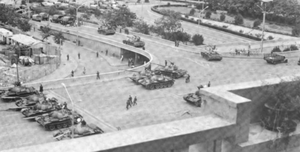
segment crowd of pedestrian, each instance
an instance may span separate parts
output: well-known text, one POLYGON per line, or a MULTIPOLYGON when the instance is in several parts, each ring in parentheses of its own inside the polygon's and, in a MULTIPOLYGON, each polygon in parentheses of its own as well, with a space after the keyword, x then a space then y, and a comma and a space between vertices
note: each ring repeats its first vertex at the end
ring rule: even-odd
POLYGON ((129 97, 126 103, 126 108, 127 110, 132 107, 136 105, 137 105, 137 100, 136 95, 133 100, 130 94, 129 97))

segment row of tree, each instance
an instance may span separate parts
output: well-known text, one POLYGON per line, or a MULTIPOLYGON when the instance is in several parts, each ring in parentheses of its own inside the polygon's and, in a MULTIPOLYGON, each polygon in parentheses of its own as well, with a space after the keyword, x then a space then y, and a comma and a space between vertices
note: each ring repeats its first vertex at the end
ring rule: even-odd
POLYGON ((18 27, 20 29, 25 32, 28 31, 30 31, 31 27, 31 24, 29 24, 29 20, 21 16, 23 15, 16 13, 14 9, 11 7, 3 5, 0 5, 0 22, 10 25, 14 27, 18 27))

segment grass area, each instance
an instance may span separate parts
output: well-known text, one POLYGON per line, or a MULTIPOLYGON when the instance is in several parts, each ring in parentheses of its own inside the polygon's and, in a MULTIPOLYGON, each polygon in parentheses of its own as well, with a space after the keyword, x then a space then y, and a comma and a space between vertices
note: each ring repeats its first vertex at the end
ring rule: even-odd
MULTIPOLYGON (((283 33, 290 34, 291 34, 292 28, 288 26, 278 25, 271 23, 266 22, 265 27, 266 30, 283 33)), ((182 13, 183 14, 189 14, 191 8, 187 7, 167 7, 163 8, 157 8, 160 9, 166 9, 171 10, 182 13)), ((253 27, 253 23, 255 20, 248 19, 244 19, 244 26, 251 28, 253 27)), ((218 14, 212 13, 211 18, 214 20, 219 20, 220 18, 220 14, 218 14)), ((225 21, 230 22, 234 22, 234 17, 232 16, 226 15, 225 21)), ((200 13, 198 12, 197 12, 192 16, 199 17, 200 13)))

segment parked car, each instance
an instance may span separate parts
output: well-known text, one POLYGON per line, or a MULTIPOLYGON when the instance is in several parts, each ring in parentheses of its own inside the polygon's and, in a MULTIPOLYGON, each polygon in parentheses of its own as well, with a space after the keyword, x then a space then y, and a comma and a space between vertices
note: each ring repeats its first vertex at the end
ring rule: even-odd
POLYGON ((43 12, 39 14, 42 18, 42 20, 48 20, 49 18, 49 14, 48 14, 44 12, 43 12))
POLYGON ((60 15, 56 14, 57 15, 53 15, 52 19, 49 21, 56 23, 60 23, 62 18, 63 16, 64 18, 64 15, 60 15))
POLYGON ((38 14, 34 14, 33 16, 32 14, 32 20, 40 22, 42 21, 42 17, 38 14))
POLYGON ((63 25, 69 25, 67 24, 71 25, 74 25, 75 21, 75 18, 70 16, 64 16, 63 18, 62 16, 60 23, 63 25))

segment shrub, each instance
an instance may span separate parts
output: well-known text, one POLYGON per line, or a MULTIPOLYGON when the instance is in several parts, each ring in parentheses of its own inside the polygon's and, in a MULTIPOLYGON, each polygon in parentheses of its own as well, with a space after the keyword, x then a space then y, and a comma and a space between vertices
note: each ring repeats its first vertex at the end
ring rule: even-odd
POLYGON ((167 5, 170 6, 171 5, 168 1, 167 5))
POLYGON ((194 8, 190 10, 189 15, 193 16, 195 13, 196 12, 194 8))
POLYGON ((255 20, 253 23, 253 28, 257 28, 262 22, 261 20, 255 20))
POLYGON ((257 34, 259 33, 255 34, 255 35, 257 38, 261 38, 262 36, 262 34, 257 34))
POLYGON ((234 24, 237 25, 242 25, 244 21, 243 18, 243 16, 239 14, 240 15, 235 16, 234 20, 234 24))
POLYGON ((226 15, 222 13, 220 16, 220 21, 223 21, 221 22, 225 21, 226 16, 224 16, 226 15))
POLYGON ((125 34, 129 34, 129 30, 127 28, 123 31, 125 31, 125 34))
POLYGON ((199 34, 195 34, 194 36, 193 34, 192 40, 193 42, 196 46, 201 45, 203 44, 204 40, 203 36, 199 34))
POLYGON ((149 0, 145 0, 145 3, 149 3, 149 0))
POLYGON ((296 50, 298 50, 298 47, 295 45, 291 45, 290 47, 291 51, 296 50))
POLYGON ((272 36, 268 36, 268 40, 273 40, 274 38, 272 36))
POLYGON ((277 46, 273 48, 271 52, 272 53, 277 52, 281 52, 281 49, 277 46))
POLYGON ((207 11, 205 14, 205 18, 210 19, 212 13, 210 12, 212 11, 207 11))
POLYGON ((243 30, 241 30, 238 32, 243 33, 243 30))
POLYGON ((300 34, 300 29, 299 25, 294 27, 293 27, 292 31, 292 35, 295 36, 299 36, 300 34))
POLYGON ((148 34, 149 36, 150 31, 149 33, 150 29, 150 25, 145 22, 146 21, 140 20, 138 20, 134 22, 133 26, 137 32, 143 33, 144 34, 148 34))

